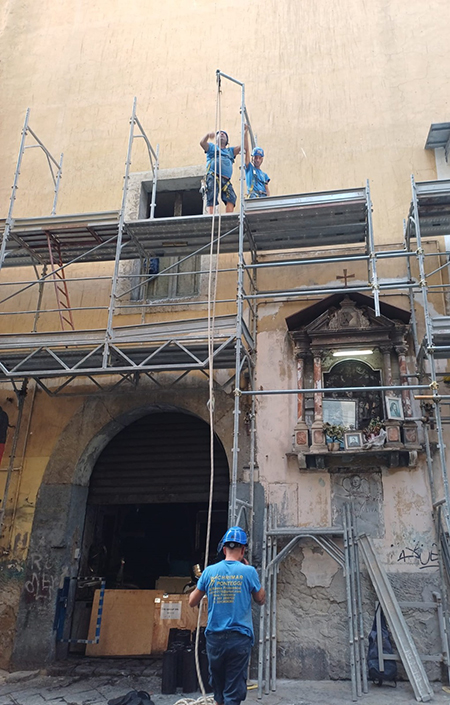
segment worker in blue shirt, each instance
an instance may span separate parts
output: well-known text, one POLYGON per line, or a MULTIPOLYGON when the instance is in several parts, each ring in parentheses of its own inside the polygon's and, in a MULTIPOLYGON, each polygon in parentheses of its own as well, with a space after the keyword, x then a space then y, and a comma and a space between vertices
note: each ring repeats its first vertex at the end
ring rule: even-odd
POLYGON ((236 202, 236 195, 231 182, 233 165, 235 158, 241 151, 241 146, 232 147, 228 147, 228 134, 224 131, 215 132, 207 133, 201 140, 200 144, 206 154, 207 164, 206 184, 207 206, 207 214, 213 214, 214 205, 218 205, 218 199, 219 193, 228 213, 233 212, 236 202), (215 139, 215 143, 209 142, 208 139, 215 139), (215 192, 215 203, 214 200, 214 190, 215 192))
POLYGON ((245 170, 247 189, 247 198, 253 199, 268 196, 270 195, 268 184, 270 180, 269 176, 261 170, 261 166, 264 159, 264 150, 259 147, 255 147, 250 154, 249 133, 248 127, 246 124, 244 130, 245 164, 245 170))
POLYGON ((254 642, 254 637, 251 610, 251 597, 261 606, 265 601, 265 590, 261 587, 256 570, 248 564, 244 556, 247 539, 245 531, 239 525, 228 529, 218 547, 219 553, 223 549, 225 559, 214 565, 209 566, 203 571, 196 588, 189 597, 189 606, 196 607, 206 593, 208 600, 208 620, 205 632, 210 678, 216 705, 238 705, 246 698, 247 690, 246 680, 251 648, 254 642))

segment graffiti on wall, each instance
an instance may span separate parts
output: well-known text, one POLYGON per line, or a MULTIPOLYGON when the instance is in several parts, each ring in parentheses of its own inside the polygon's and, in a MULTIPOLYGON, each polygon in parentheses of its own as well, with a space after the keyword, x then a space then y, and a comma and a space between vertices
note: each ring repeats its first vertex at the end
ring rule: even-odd
POLYGON ((418 564, 418 569, 431 568, 438 568, 438 551, 437 544, 433 542, 430 549, 426 549, 423 544, 417 543, 412 548, 408 547, 403 548, 398 557, 397 562, 402 562, 408 564, 413 563, 418 564))
POLYGON ((31 556, 30 571, 30 577, 25 583, 24 588, 27 602, 42 601, 52 599, 56 587, 55 580, 51 573, 51 568, 50 561, 39 553, 33 553, 31 556))

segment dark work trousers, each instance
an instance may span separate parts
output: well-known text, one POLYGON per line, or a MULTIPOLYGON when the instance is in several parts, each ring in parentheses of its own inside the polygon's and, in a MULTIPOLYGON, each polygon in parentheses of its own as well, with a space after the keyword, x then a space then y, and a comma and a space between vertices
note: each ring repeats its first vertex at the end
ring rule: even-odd
POLYGON ((229 631, 210 633, 206 634, 207 652, 209 665, 210 679, 216 702, 220 705, 237 705, 247 697, 247 674, 252 642, 250 637, 239 632, 229 631))

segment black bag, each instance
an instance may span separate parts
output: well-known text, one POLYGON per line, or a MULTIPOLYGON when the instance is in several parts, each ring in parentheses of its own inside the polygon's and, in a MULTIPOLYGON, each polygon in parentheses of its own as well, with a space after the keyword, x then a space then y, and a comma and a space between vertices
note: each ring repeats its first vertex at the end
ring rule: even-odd
MULTIPOLYGON (((369 635, 369 643, 367 661, 369 679, 381 686, 384 681, 393 681, 396 685, 397 677, 397 663, 393 660, 384 660, 384 671, 380 671, 380 667, 378 654, 377 627, 376 610, 372 629, 369 635)), ((387 625, 384 614, 378 604, 377 610, 380 609, 383 654, 394 654, 387 625)))
POLYGON ((111 699, 108 701, 108 705, 154 705, 148 693, 144 691, 140 691, 132 690, 125 695, 120 697, 111 699))

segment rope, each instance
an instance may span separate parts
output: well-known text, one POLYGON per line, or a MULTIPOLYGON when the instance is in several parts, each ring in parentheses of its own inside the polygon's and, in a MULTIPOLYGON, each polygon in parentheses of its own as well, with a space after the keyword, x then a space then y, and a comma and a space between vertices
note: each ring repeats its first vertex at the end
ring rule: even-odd
MULTIPOLYGON (((210 432, 210 481, 208 505, 207 525, 204 570, 207 566, 209 551, 212 513, 214 480, 214 412, 215 408, 214 385, 214 345, 218 271, 220 247, 221 217, 220 204, 219 202, 218 217, 218 231, 216 257, 216 265, 213 272, 214 244, 215 218, 215 205, 213 205, 213 210, 211 224, 210 251, 209 261, 207 306, 208 334, 209 382, 209 399, 208 404, 210 432)), ((214 698, 207 697, 201 673, 198 650, 199 646, 200 626, 204 601, 202 598, 199 607, 194 654, 197 675, 202 695, 198 700, 186 699, 179 700, 175 705, 190 705, 194 703, 203 703, 203 705, 214 705, 214 698)), ((220 128, 221 116, 221 90, 219 76, 217 90, 215 124, 215 137, 217 141, 217 133, 220 128)), ((217 179, 214 178, 213 204, 215 204, 217 190, 217 179)), ((215 152, 215 173, 217 173, 217 163, 218 151, 216 147, 215 152)), ((221 158, 219 164, 219 182, 221 185, 221 158)))
POLYGON ((204 697, 202 694, 198 699, 188 698, 182 698, 177 701, 174 705, 203 705, 201 704, 208 705, 214 705, 214 697, 210 696, 204 697))

